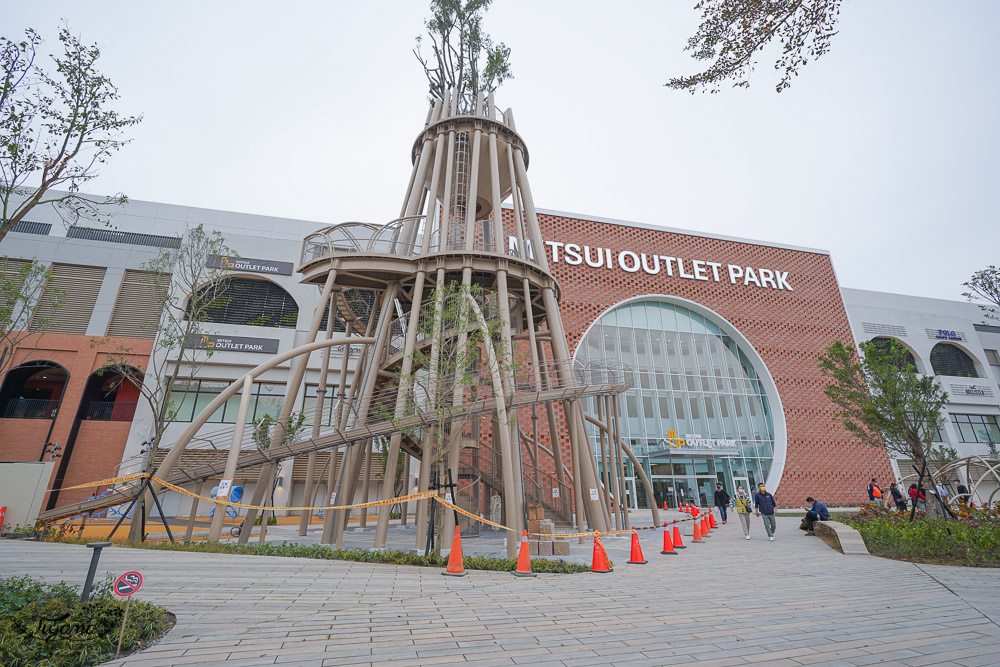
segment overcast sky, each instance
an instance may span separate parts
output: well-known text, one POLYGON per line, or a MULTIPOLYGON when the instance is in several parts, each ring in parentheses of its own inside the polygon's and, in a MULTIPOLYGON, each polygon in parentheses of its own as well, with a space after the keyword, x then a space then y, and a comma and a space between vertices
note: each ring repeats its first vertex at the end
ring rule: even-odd
MULTIPOLYGON (((486 20, 488 33, 511 47, 515 78, 497 92, 498 105, 511 108, 530 152, 529 178, 538 207, 831 250, 842 286, 960 300, 963 282, 975 269, 999 263, 1000 227, 997 223, 1000 63, 994 31, 1000 22, 1000 1, 846 0, 831 52, 805 68, 790 89, 777 95, 771 59, 761 59, 749 90, 728 88, 715 95, 675 92, 661 86, 671 76, 693 72, 698 65, 682 48, 699 23, 693 0, 660 2, 497 0, 486 20)), ((426 2, 92 2, 7 2, 2 29, 11 38, 30 25, 47 35, 46 54, 55 50, 59 19, 102 49, 101 68, 120 87, 122 110, 145 115, 132 143, 105 168, 91 192, 125 191, 131 198, 334 223, 349 220, 384 222, 397 216, 410 174, 410 147, 426 116, 426 83, 411 50, 426 13, 426 2)))

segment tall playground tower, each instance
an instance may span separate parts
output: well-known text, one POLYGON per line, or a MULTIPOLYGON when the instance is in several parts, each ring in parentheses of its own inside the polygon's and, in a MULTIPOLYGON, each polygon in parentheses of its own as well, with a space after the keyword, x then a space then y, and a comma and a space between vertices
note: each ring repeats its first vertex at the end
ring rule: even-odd
MULTIPOLYGON (((527 174, 528 152, 510 109, 501 112, 490 93, 464 97, 454 90, 432 101, 423 127, 412 146, 412 171, 398 218, 382 225, 348 222, 328 226, 304 238, 298 270, 304 283, 315 284, 322 294, 303 345, 282 353, 245 374, 208 405, 166 453, 153 474, 174 484, 203 487, 252 466, 261 466, 250 505, 265 502, 281 461, 302 456, 308 461, 304 498, 332 499, 338 506, 367 499, 372 453, 377 450, 389 463, 377 497, 394 498, 413 483, 395 465, 401 451, 421 462, 414 482, 420 492, 434 486, 438 469, 454 473, 456 503, 475 515, 489 514, 491 501, 499 496, 502 523, 518 534, 525 527, 527 503, 542 506, 561 523, 599 531, 628 524, 627 503, 622 502, 627 457, 651 499, 649 480, 618 432, 615 396, 631 385, 631 370, 620 366, 574 364, 560 315, 559 288, 550 270, 527 174), (200 430, 215 410, 266 371, 291 360, 284 403, 264 447, 241 415, 235 426, 207 435, 200 430), (304 434, 290 425, 310 353, 323 356, 312 429, 304 434), (465 346, 476 329, 492 331, 461 378, 450 377, 435 365, 452 350, 465 346), (460 326, 442 327, 442 295, 449 288, 468 300, 469 316, 460 326), (591 437, 614 465, 599 469, 592 450, 591 437), (193 458, 206 441, 223 456, 193 458), (452 433, 444 440, 431 436, 443 422, 452 433), (446 405, 432 399, 432 394, 451 392, 446 405), (316 463, 322 452, 331 452, 322 468, 316 463)), ((325 513, 322 542, 340 545, 350 513, 338 511, 325 513)), ((372 546, 385 548, 390 523, 390 505, 380 507, 372 546)), ((415 547, 425 546, 428 502, 420 501, 416 511, 415 547)), ((441 547, 449 548, 455 518, 445 512, 441 547)), ((224 512, 216 512, 208 539, 219 539, 224 512)), ((247 411, 250 391, 242 391, 241 410, 247 411)), ((252 526, 258 512, 250 510, 243 526, 252 526)), ((301 517, 300 534, 305 534, 310 512, 301 517)), ((508 554, 515 554, 516 539, 507 539, 508 554)), ((135 488, 113 494, 118 503, 135 488)), ((84 502, 65 509, 94 509, 84 502)), ((248 541, 251 530, 242 530, 240 542, 248 541)))

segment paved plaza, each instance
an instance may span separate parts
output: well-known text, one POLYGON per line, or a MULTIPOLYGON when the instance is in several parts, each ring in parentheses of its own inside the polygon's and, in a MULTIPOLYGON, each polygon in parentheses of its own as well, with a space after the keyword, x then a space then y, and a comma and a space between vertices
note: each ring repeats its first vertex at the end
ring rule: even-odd
MULTIPOLYGON (((163 605, 177 615, 177 624, 159 644, 140 654, 109 664, 153 666, 217 664, 236 665, 426 665, 470 662, 479 665, 671 665, 693 663, 704 665, 1000 665, 1000 570, 919 565, 864 556, 844 556, 796 530, 798 519, 781 517, 777 541, 768 542, 757 519, 752 540, 745 541, 736 522, 720 527, 705 544, 692 545, 677 556, 661 556, 662 532, 641 532, 647 565, 625 565, 624 542, 610 551, 616 564, 613 574, 542 575, 524 579, 498 572, 471 572, 464 578, 443 577, 438 569, 327 561, 121 549, 106 550, 101 560, 101 572, 141 571, 146 578, 139 597, 163 605)), ((26 573, 48 579, 82 583, 91 552, 86 547, 2 540, 0 544, 0 571, 5 575, 26 573)))

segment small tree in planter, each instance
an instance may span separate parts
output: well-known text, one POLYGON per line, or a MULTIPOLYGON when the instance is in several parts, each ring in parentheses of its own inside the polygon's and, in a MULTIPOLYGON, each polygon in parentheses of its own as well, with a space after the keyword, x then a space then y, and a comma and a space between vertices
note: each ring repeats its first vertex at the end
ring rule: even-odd
MULTIPOLYGON (((941 410, 949 398, 933 377, 918 375, 909 358, 909 350, 897 341, 891 340, 887 347, 870 341, 862 342, 858 350, 837 340, 819 357, 819 369, 831 382, 823 391, 840 410, 838 418, 847 431, 866 444, 911 459, 921 475, 917 486, 921 486, 927 463, 935 458, 933 442, 944 421, 941 410)), ((942 516, 942 509, 933 503, 928 503, 929 514, 942 516)))

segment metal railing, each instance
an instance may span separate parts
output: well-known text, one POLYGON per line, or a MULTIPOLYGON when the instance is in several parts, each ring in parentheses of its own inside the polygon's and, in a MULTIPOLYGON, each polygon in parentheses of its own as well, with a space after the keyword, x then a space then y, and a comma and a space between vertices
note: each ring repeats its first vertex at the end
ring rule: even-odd
POLYGON ((54 419, 57 413, 60 404, 60 400, 34 399, 10 399, 4 407, 2 418, 33 419, 54 419))
POLYGON ((137 406, 136 402, 127 403, 121 402, 116 402, 92 401, 87 408, 86 419, 98 421, 131 421, 134 417, 135 411, 137 406))
MULTIPOLYGON (((453 214, 454 220, 443 226, 449 231, 447 237, 442 240, 440 217, 436 215, 429 226, 426 216, 415 216, 397 219, 381 226, 358 222, 345 222, 319 230, 304 239, 300 255, 302 265, 329 256, 352 254, 373 254, 404 257, 418 256, 424 253, 425 235, 429 234, 426 253, 434 253, 443 251, 460 252, 467 250, 464 215, 453 214)), ((497 247, 493 229, 496 215, 476 220, 471 251, 498 254, 515 257, 524 257, 534 262, 534 253, 529 250, 527 255, 507 247, 497 247)))

